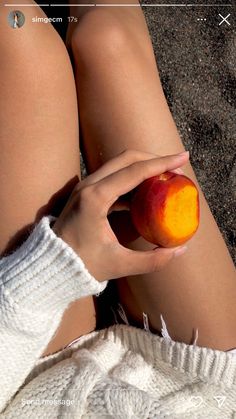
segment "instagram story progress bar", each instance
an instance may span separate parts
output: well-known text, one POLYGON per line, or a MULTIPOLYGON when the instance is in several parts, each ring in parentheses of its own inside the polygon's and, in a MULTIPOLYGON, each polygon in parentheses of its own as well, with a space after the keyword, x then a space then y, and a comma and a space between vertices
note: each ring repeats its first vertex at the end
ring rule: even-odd
POLYGON ((92 7, 90 6, 103 7, 139 7, 140 5, 143 7, 194 7, 198 8, 203 7, 233 7, 233 4, 227 3, 222 4, 216 3, 206 4, 208 3, 182 3, 178 4, 172 3, 168 4, 154 3, 144 3, 140 0, 139 4, 129 3, 87 3, 79 4, 75 3, 71 4, 63 4, 41 3, 35 4, 15 3, 17 4, 11 3, 5 3, 4 6, 17 7, 69 7, 67 6, 74 7, 79 7, 77 6, 86 7, 84 6, 92 7))

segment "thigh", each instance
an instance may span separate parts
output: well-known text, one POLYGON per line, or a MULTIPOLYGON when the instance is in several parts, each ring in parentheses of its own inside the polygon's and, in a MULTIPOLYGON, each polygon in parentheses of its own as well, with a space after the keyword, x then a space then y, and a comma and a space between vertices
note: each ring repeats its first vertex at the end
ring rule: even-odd
MULTIPOLYGON (((90 172, 94 171, 100 165, 125 149, 131 148, 160 155, 176 153, 182 151, 184 147, 167 104, 162 88, 149 38, 143 21, 139 15, 130 17, 128 9, 122 19, 110 11, 102 10, 88 14, 83 26, 79 28, 72 38, 72 46, 76 68, 76 82, 80 87, 79 104, 82 111, 80 115, 87 165, 90 172), (102 25, 102 29, 97 37, 96 28, 102 25), (139 38, 143 33, 143 43, 139 38)), ((236 291, 234 267, 226 246, 199 185, 200 195, 201 220, 199 229, 188 245, 187 254, 173 260, 161 271, 153 274, 127 278, 116 281, 122 301, 131 317, 141 323, 143 311, 148 314, 151 326, 157 330, 161 329, 160 313, 166 320, 172 337, 189 343, 194 329, 199 328, 199 344, 223 349, 235 346, 236 337, 235 328, 236 311, 235 306, 236 291)), ((127 225, 121 213, 115 213, 113 223, 116 233, 127 232, 127 225)), ((128 247, 135 250, 148 250, 154 246, 140 238, 129 243, 128 247)), ((188 163, 183 171, 197 183, 192 167, 188 163)))
MULTIPOLYGON (((78 113, 76 92, 71 64, 65 47, 59 36, 50 24, 32 23, 32 16, 46 17, 40 8, 28 6, 20 9, 25 13, 25 25, 18 29, 12 29, 7 23, 7 15, 14 7, 2 7, 0 18, 0 77, 1 83, 0 112, 0 250, 2 254, 13 250, 27 235, 28 227, 48 213, 58 215, 66 202, 74 186, 78 182, 80 175, 78 113)), ((79 335, 86 333, 95 327, 94 303, 92 297, 74 302, 65 313, 55 339, 49 346, 50 351, 56 350, 79 335)), ((34 4, 27 0, 23 3, 34 4)))
POLYGON ((25 15, 25 25, 18 29, 12 29, 7 22, 7 16, 14 7, 6 7, 1 10, 0 25, 0 76, 1 84, 0 107, 0 213, 0 250, 1 252, 17 243, 20 231, 46 213, 57 210, 78 180, 79 166, 79 144, 77 104, 73 75, 69 58, 64 45, 57 33, 50 24, 32 23, 32 16, 45 16, 41 9, 37 7, 25 7, 21 9, 25 15))

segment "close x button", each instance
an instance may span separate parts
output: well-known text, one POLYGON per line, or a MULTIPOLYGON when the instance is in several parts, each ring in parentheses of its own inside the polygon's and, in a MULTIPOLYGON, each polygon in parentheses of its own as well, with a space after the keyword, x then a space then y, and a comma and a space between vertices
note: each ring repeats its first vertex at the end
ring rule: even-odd
POLYGON ((228 19, 230 19, 228 18, 232 15, 230 14, 228 14, 225 18, 223 15, 219 14, 219 15, 221 19, 220 23, 219 24, 220 27, 222 24, 228 24, 226 25, 231 26, 231 24, 228 19))

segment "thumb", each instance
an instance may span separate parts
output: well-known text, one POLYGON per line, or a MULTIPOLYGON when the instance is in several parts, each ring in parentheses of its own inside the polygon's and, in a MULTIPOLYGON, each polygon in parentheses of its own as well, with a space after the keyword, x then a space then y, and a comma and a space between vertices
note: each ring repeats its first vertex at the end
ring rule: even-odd
POLYGON ((156 248, 152 250, 146 251, 136 251, 122 247, 126 250, 122 256, 123 263, 126 267, 126 275, 136 275, 150 273, 161 270, 170 260, 181 255, 185 253, 187 249, 187 246, 180 246, 173 248, 156 248))

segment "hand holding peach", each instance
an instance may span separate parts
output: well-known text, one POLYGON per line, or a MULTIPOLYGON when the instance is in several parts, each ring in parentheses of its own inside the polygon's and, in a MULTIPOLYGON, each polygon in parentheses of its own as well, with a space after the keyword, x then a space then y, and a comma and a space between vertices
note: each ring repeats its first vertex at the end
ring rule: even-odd
POLYGON ((151 176, 159 175, 169 170, 174 170, 188 162, 188 153, 161 157, 152 154, 129 150, 108 161, 96 171, 76 185, 64 209, 54 224, 53 229, 56 234, 69 244, 80 257, 93 277, 100 281, 118 278, 126 276, 153 272, 162 268, 172 258, 183 253, 184 249, 180 247, 168 249, 163 248, 147 251, 134 251, 121 245, 111 228, 107 216, 112 211, 121 209, 122 205, 119 201, 119 197, 125 195, 151 176))

